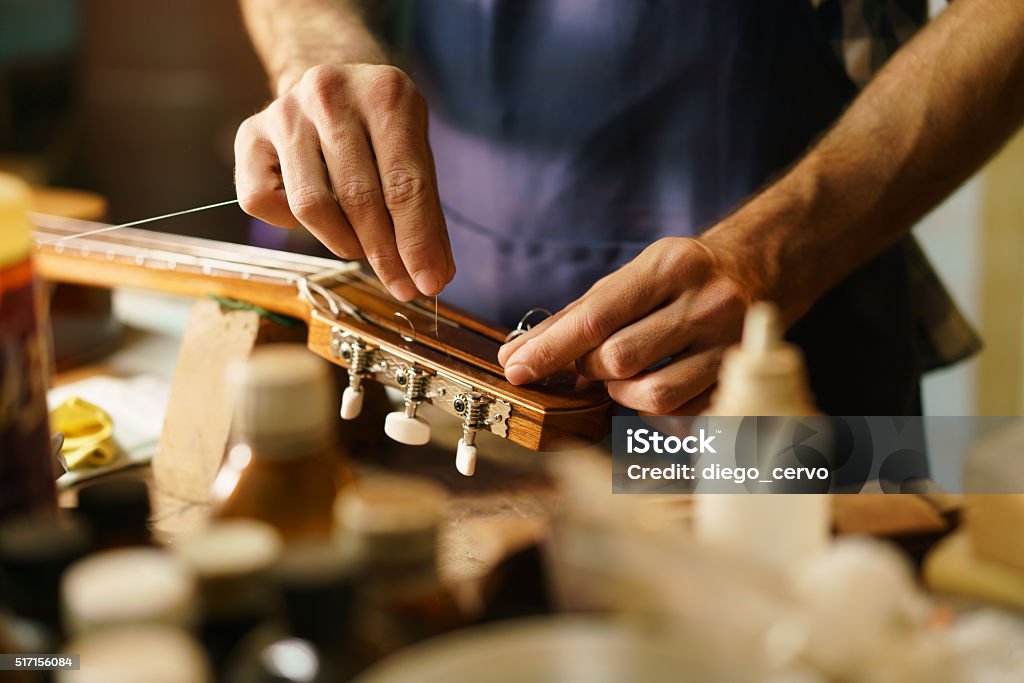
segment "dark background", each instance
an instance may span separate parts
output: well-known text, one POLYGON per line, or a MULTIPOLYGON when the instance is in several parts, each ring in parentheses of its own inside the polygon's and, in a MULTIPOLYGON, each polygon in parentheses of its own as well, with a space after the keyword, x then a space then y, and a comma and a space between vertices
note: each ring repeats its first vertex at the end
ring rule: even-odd
MULTIPOLYGON (((236 0, 0 0, 0 170, 14 172, 33 183, 81 188, 97 192, 109 198, 108 221, 120 222, 233 198, 233 136, 239 123, 270 101, 266 79, 246 35, 236 0)), ((244 239, 248 221, 239 209, 227 208, 162 223, 160 230, 238 241, 244 239)))

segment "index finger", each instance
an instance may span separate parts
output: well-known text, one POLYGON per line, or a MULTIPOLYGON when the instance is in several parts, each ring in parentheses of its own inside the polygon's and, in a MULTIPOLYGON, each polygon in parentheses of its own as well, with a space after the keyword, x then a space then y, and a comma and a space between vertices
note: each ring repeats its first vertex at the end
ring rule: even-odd
POLYGON ((498 353, 498 362, 504 368, 508 361, 517 350, 548 328, 589 297, 595 291, 602 287, 606 281, 616 278, 617 271, 600 278, 585 294, 573 301, 557 312, 542 320, 538 324, 531 326, 525 331, 501 346, 498 353))
POLYGON ((513 352, 504 365, 506 377, 512 384, 524 384, 544 378, 570 364, 589 351, 597 347, 620 328, 633 322, 647 314, 660 303, 660 299, 652 294, 644 280, 631 271, 621 271, 574 305, 556 320, 513 352))

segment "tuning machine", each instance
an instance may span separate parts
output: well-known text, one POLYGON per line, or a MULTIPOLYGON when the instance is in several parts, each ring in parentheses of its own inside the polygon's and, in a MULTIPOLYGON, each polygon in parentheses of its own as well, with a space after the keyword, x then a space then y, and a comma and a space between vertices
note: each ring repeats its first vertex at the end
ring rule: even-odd
POLYGON ((488 416, 489 408, 494 402, 476 391, 468 391, 456 395, 452 401, 452 406, 457 415, 462 417, 463 436, 458 442, 456 457, 456 466, 459 472, 466 476, 473 476, 475 471, 477 456, 477 448, 475 444, 476 433, 481 430, 488 429, 494 422, 505 419, 500 413, 492 418, 488 416))
POLYGON ((389 413, 386 417, 384 430, 387 435, 394 440, 407 445, 423 445, 429 442, 431 431, 429 423, 424 419, 416 415, 418 407, 426 398, 426 384, 430 376, 427 372, 415 366, 409 366, 398 369, 395 374, 395 381, 404 393, 404 410, 389 413))
POLYGON ((372 349, 362 341, 352 335, 344 334, 335 328, 331 346, 331 354, 345 362, 347 368, 349 383, 343 392, 340 413, 341 418, 347 420, 355 419, 361 412, 363 404, 364 392, 362 386, 362 380, 372 374, 370 370, 372 363, 372 349))
POLYGON ((417 414, 420 404, 429 401, 460 420, 463 432, 456 451, 456 467, 465 477, 474 475, 477 457, 476 434, 483 429, 503 438, 507 437, 512 406, 508 402, 479 391, 463 379, 440 370, 432 371, 417 365, 414 359, 387 348, 370 345, 354 334, 336 327, 332 331, 330 351, 332 357, 341 361, 347 368, 349 383, 342 396, 341 415, 342 419, 353 419, 359 415, 363 401, 363 382, 370 378, 403 393, 404 409, 389 413, 385 418, 384 431, 392 439, 405 445, 424 445, 430 441, 431 425, 417 414))

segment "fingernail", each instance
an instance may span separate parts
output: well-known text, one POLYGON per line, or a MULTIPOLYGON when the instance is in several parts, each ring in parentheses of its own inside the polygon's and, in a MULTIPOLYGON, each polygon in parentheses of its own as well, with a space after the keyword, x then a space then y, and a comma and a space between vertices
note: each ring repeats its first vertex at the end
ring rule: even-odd
POLYGON ((415 287, 411 283, 406 280, 399 280, 388 285, 391 292, 398 300, 405 302, 412 300, 417 294, 415 287))
POLYGON ((427 296, 431 296, 437 293, 440 288, 440 282, 436 275, 427 270, 420 270, 415 274, 414 278, 416 285, 420 292, 427 296))
POLYGON ((509 382, 515 385, 527 384, 533 381, 535 376, 532 370, 524 365, 519 364, 510 366, 505 369, 505 375, 509 382))

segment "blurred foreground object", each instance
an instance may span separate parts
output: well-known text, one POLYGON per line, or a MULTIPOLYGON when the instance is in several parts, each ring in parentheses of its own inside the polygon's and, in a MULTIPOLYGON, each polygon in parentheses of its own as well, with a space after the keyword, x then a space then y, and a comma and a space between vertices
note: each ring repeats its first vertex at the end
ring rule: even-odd
POLYGON ((239 646, 225 679, 229 683, 339 683, 350 680, 361 667, 360 660, 367 655, 357 630, 353 628, 354 590, 347 562, 335 546, 327 542, 308 542, 291 548, 271 574, 283 601, 283 618, 270 621, 256 631, 239 646))
POLYGON ((49 356, 45 324, 40 322, 46 311, 41 307, 31 262, 33 246, 31 228, 27 213, 32 199, 27 185, 12 176, 0 174, 0 519, 15 513, 56 508, 54 465, 50 449, 50 438, 46 401, 47 375, 49 356))
POLYGON ((229 383, 236 407, 233 425, 234 442, 213 485, 214 495, 218 502, 217 516, 253 518, 273 525, 287 542, 305 539, 328 539, 333 525, 333 506, 337 490, 351 480, 351 471, 338 443, 333 381, 326 363, 299 344, 273 344, 256 348, 247 361, 237 362, 229 368, 229 383))
POLYGON ((438 532, 448 500, 445 490, 431 481, 414 477, 380 476, 360 479, 340 495, 335 510, 337 539, 355 568, 359 593, 356 611, 357 626, 378 653, 387 655, 416 642, 453 630, 466 622, 452 594, 439 581, 437 550, 438 532))
POLYGON ((65 652, 81 655, 79 670, 60 670, 56 676, 57 683, 178 683, 210 683, 214 680, 202 649, 186 632, 166 626, 154 625, 114 628, 77 638, 66 645, 65 652))
POLYGON ((83 557, 90 550, 90 535, 86 525, 48 515, 13 519, 0 526, 0 612, 9 611, 12 632, 18 636, 17 645, 27 652, 54 653, 65 635, 59 588, 61 575, 69 565, 83 557))
MULTIPOLYGON (((781 566, 820 551, 828 542, 830 531, 830 509, 828 496, 817 494, 698 494, 695 498, 695 532, 699 540, 781 566)), ((741 344, 728 350, 722 362, 718 386, 707 414, 717 416, 809 416, 817 414, 809 388, 802 354, 797 346, 784 342, 777 308, 769 302, 759 302, 752 305, 746 316, 741 344)), ((758 434, 759 441, 769 436, 758 434)))
POLYGON ((110 481, 102 481, 79 489, 77 511, 80 517, 87 522, 93 533, 95 550, 107 550, 137 546, 149 546, 154 544, 149 527, 151 508, 148 486, 144 481, 122 479, 110 481))
POLYGON ((195 588, 193 575, 184 564, 162 551, 154 548, 132 548, 104 551, 90 555, 70 566, 62 577, 62 593, 68 632, 77 635, 110 627, 146 624, 161 624, 187 629, 192 626, 195 615, 195 588))
POLYGON ((1024 487, 1024 468, 1020 457, 1024 449, 1024 419, 1013 424, 980 441, 972 450, 965 464, 964 484, 967 491, 986 491, 965 496, 964 527, 948 538, 931 553, 925 562, 925 579, 931 589, 994 601, 1024 610, 1024 537, 1020 531, 1024 524, 1024 487))
POLYGON ((356 680, 360 683, 449 683, 453 681, 487 681, 491 683, 619 683, 630 681, 649 683, 743 683, 756 680, 724 660, 712 661, 696 647, 663 637, 656 631, 633 623, 590 617, 553 617, 522 620, 459 632, 404 651, 385 661, 356 680))
POLYGON ((1024 574, 1024 534, 1019 533, 1024 526, 1024 483, 1024 418, 1014 424, 981 441, 972 450, 965 464, 965 490, 983 492, 967 496, 965 506, 965 525, 973 550, 978 556, 1008 566, 1024 574))
POLYGON ((197 633, 208 654, 218 681, 222 680, 231 654, 245 636, 272 614, 277 603, 270 579, 270 570, 280 557, 282 546, 280 537, 273 527, 259 521, 238 519, 215 521, 196 534, 182 538, 171 549, 195 574, 198 587, 200 612, 197 633))

